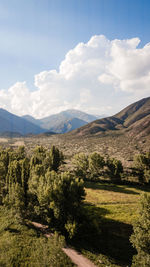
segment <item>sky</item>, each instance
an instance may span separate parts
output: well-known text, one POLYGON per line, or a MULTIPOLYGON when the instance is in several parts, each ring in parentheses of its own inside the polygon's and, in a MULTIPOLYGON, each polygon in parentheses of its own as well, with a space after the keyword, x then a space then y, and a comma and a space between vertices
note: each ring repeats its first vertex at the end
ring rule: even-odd
POLYGON ((92 114, 101 115, 101 114, 112 115, 128 105, 144 97, 150 96, 150 23, 149 17, 150 11, 150 0, 144 0, 30 0, 0 0, 0 107, 20 116, 27 114, 40 118, 68 109, 75 108, 92 114))

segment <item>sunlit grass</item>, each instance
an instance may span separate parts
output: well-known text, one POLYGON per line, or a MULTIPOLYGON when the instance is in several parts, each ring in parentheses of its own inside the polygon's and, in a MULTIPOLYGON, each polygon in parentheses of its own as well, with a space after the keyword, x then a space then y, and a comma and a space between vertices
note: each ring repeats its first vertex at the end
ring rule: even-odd
POLYGON ((104 217, 110 219, 116 220, 122 222, 132 224, 137 215, 137 211, 139 199, 141 194, 142 193, 146 190, 149 191, 148 187, 139 186, 133 187, 135 186, 119 185, 107 184, 99 183, 95 183, 87 182, 85 186, 86 194, 86 202, 93 205, 106 210, 104 217))
POLYGON ((86 197, 85 202, 90 212, 96 216, 97 220, 100 220, 100 222, 102 233, 100 237, 95 241, 99 248, 98 252, 93 246, 93 250, 86 248, 86 246, 80 251, 95 262, 97 266, 114 266, 130 266, 132 260, 132 256, 136 253, 133 249, 130 243, 129 239, 132 232, 132 225, 134 221, 138 215, 138 208, 140 196, 145 191, 150 195, 150 187, 146 186, 119 185, 108 183, 96 182, 98 183, 90 182, 86 182, 85 185, 86 197))

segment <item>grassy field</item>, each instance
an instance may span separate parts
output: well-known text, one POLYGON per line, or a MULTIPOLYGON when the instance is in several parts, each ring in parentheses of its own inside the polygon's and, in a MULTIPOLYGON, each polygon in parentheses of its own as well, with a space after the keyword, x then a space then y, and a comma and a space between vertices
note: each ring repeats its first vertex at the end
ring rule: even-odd
POLYGON ((138 215, 138 205, 140 194, 146 191, 150 194, 150 188, 142 186, 136 186, 116 185, 104 183, 100 183, 86 182, 85 186, 86 190, 86 201, 87 207, 90 211, 96 217, 99 222, 101 230, 101 233, 94 238, 89 236, 89 242, 82 242, 80 239, 80 242, 76 244, 79 250, 88 257, 95 262, 97 266, 130 266, 132 260, 132 256, 136 253, 129 242, 129 238, 132 232, 132 224, 138 215))
POLYGON ((140 197, 140 194, 147 191, 150 195, 150 188, 146 186, 140 186, 118 185, 108 184, 87 182, 86 185, 86 202, 96 206, 96 207, 100 207, 106 210, 105 218, 109 219, 113 219, 124 223, 132 224, 137 215, 136 211, 138 206, 138 202, 140 197))

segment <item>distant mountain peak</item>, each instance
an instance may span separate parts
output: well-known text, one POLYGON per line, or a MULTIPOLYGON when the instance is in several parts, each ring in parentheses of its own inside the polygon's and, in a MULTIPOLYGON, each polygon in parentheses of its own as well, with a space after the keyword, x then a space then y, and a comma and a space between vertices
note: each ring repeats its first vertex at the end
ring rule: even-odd
POLYGON ((88 123, 97 119, 98 119, 98 117, 84 112, 76 109, 68 109, 64 111, 62 111, 59 113, 51 115, 41 119, 36 119, 29 115, 22 116, 26 119, 35 124, 36 124, 46 130, 58 133, 65 133, 72 130, 80 127, 88 123))

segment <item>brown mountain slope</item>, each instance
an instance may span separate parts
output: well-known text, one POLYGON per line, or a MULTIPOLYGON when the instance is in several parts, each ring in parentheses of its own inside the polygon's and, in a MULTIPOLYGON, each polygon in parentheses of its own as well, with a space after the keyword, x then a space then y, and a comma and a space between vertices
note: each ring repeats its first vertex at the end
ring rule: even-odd
POLYGON ((150 97, 148 97, 134 103, 124 109, 120 112, 114 116, 124 121, 124 126, 128 127, 129 126, 133 124, 135 122, 145 117, 150 114, 150 97))
POLYGON ((73 136, 74 134, 81 135, 95 135, 100 134, 106 132, 118 130, 131 131, 132 135, 141 133, 143 135, 149 135, 150 133, 149 129, 150 127, 150 97, 149 97, 138 101, 130 105, 115 115, 107 118, 97 120, 86 125, 72 132, 73 136))
POLYGON ((137 137, 146 136, 150 135, 150 114, 145 117, 139 120, 132 124, 129 128, 129 132, 130 136, 134 136, 136 135, 137 137))

